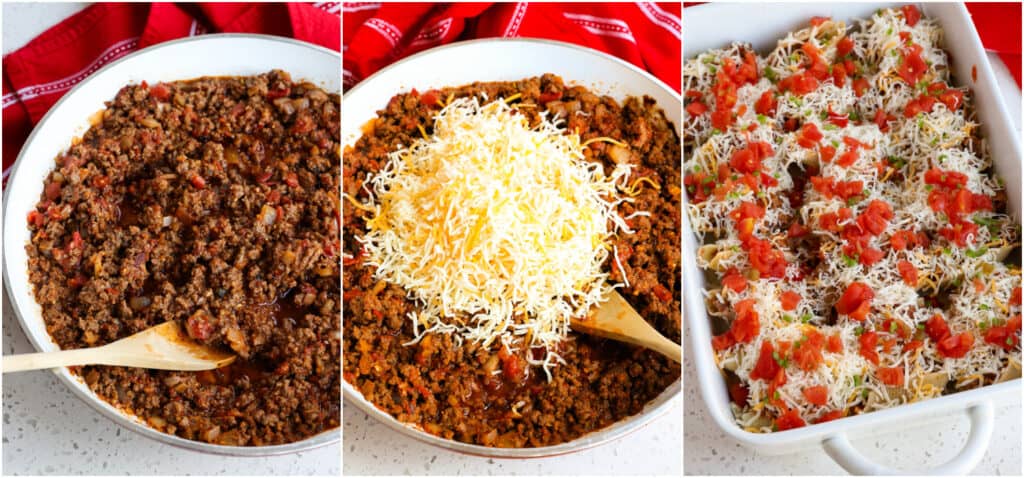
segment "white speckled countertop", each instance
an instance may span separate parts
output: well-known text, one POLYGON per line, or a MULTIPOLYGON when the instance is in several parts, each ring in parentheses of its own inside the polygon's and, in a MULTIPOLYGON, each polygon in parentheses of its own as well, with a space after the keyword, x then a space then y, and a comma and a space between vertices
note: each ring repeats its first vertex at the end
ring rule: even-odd
MULTIPOLYGON (((307 452, 277 457, 255 458, 220 457, 181 449, 153 441, 115 425, 73 395, 48 370, 11 374, 3 377, 2 398, 3 406, 2 469, 4 474, 61 475, 163 474, 182 475, 340 475, 340 444, 335 444, 307 452)), ((3 4, 3 53, 13 51, 50 27, 83 8, 86 4, 59 4, 53 3, 11 4, 3 4)), ((22 331, 4 291, 3 296, 3 354, 35 352, 22 331)))
POLYGON ((464 455, 428 445, 400 434, 379 423, 354 406, 344 407, 343 422, 343 475, 567 475, 681 475, 680 451, 682 447, 682 402, 677 397, 666 413, 649 424, 620 440, 577 453, 558 457, 522 460, 493 459, 464 455))

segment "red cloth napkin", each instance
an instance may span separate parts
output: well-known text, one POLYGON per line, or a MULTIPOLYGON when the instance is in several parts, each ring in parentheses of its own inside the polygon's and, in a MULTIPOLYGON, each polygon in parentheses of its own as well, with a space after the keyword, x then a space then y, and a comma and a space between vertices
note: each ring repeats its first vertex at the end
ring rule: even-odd
MULTIPOLYGON (((997 53, 1006 65, 1020 88, 1022 84, 1021 68, 1022 54, 1022 44, 1021 40, 1022 24, 1022 2, 1000 2, 996 3, 978 2, 968 2, 966 5, 985 49, 997 53)), ((685 7, 699 5, 706 2, 684 2, 685 7)))
POLYGON ((202 3, 188 4, 158 3, 96 3, 51 28, 22 48, 3 57, 3 182, 34 125, 64 93, 102 66, 139 49, 168 40, 212 32, 237 32, 260 33, 291 37, 340 51, 340 16, 341 6, 339 2, 323 2, 314 4, 292 3, 202 3))
POLYGON ((612 54, 648 71, 679 92, 681 82, 681 7, 679 3, 531 3, 404 3, 398 4, 345 2, 343 6, 343 81, 345 87, 351 87, 383 67, 408 55, 437 46, 467 39, 497 37, 526 37, 543 38, 574 43, 612 54))

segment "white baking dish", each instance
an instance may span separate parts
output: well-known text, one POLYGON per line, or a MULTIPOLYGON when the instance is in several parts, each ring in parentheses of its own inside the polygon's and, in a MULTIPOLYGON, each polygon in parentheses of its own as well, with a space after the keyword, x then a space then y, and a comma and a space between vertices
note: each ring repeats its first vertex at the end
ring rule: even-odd
MULTIPOLYGON (((715 362, 711 345, 712 334, 701 291, 704 286, 703 276, 696 264, 697 242, 685 213, 683 217, 684 317, 688 323, 699 385, 711 415, 725 433, 744 444, 766 454, 782 454, 820 446, 842 467, 854 474, 900 474, 905 473, 871 461, 851 446, 849 437, 869 435, 896 430, 957 413, 966 413, 970 419, 971 431, 963 450, 949 461, 929 471, 914 470, 918 474, 967 474, 985 455, 994 427, 993 401, 1003 394, 1021 394, 1021 379, 916 403, 782 432, 758 434, 745 431, 735 424, 725 383, 715 362)), ((982 133, 989 143, 997 174, 1006 181, 1010 212, 1019 222, 1021 218, 1021 151, 1019 135, 1000 97, 994 74, 966 8, 961 4, 928 3, 919 6, 924 16, 936 19, 945 30, 946 50, 951 54, 952 68, 957 86, 968 86, 972 89, 982 133), (977 80, 972 82, 971 66, 977 67, 977 80)), ((868 17, 878 8, 905 4, 871 3, 844 4, 822 3, 792 3, 788 4, 710 4, 686 9, 684 15, 684 59, 709 49, 724 47, 735 41, 749 42, 760 52, 770 51, 786 33, 806 26, 812 16, 826 16, 847 21, 868 17)))
MULTIPOLYGON (((193 37, 158 44, 134 53, 109 64, 78 84, 54 105, 35 128, 20 152, 4 191, 3 279, 16 315, 24 331, 38 352, 48 352, 60 349, 47 332, 39 304, 34 300, 28 274, 28 258, 25 246, 31 239, 26 217, 35 207, 43 190, 44 180, 55 165, 55 158, 69 147, 73 139, 82 135, 89 129, 89 117, 106 108, 103 102, 112 100, 120 89, 130 83, 184 80, 205 76, 227 76, 256 75, 276 68, 289 72, 294 80, 308 80, 332 92, 340 92, 339 56, 336 52, 311 44, 287 38, 264 35, 238 34, 220 34, 193 37)), ((264 456, 298 452, 340 441, 340 430, 333 429, 297 442, 282 445, 242 447, 218 445, 189 440, 157 431, 138 418, 122 411, 100 398, 77 376, 64 367, 51 370, 73 393, 109 419, 128 429, 154 439, 180 447, 209 453, 242 456, 264 456)))
MULTIPOLYGON (((598 51, 566 43, 534 39, 486 39, 461 42, 428 50, 391 64, 343 94, 342 143, 351 146, 361 134, 360 127, 375 117, 378 110, 383 109, 395 94, 415 88, 421 91, 482 81, 510 81, 550 73, 559 74, 567 83, 582 85, 594 91, 620 99, 629 96, 651 95, 680 132, 682 107, 681 98, 662 82, 631 64, 598 51)), ((640 413, 565 443, 537 448, 492 448, 449 440, 427 433, 418 426, 401 422, 375 406, 347 381, 343 382, 344 406, 353 405, 400 433, 430 444, 468 454, 505 458, 533 458, 573 453, 618 439, 642 427, 665 413, 681 392, 681 380, 677 380, 644 407, 640 413)))

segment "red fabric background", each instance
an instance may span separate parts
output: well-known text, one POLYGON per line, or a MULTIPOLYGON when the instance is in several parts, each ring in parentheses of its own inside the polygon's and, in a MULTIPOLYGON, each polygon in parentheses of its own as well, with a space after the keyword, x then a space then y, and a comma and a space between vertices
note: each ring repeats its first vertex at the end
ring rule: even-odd
POLYGON ((20 49, 3 57, 3 159, 4 181, 24 142, 34 126, 60 97, 81 80, 104 65, 141 48, 169 40, 206 33, 235 32, 260 33, 291 37, 340 51, 340 2, 323 2, 315 4, 295 3, 207 3, 185 4, 163 3, 99 3, 92 5, 48 30, 20 49))
MULTIPOLYGON (((1020 88, 1022 83, 1021 71, 1022 57, 1022 2, 970 2, 966 5, 985 49, 997 53, 1006 65, 1020 88)), ((706 2, 684 2, 685 7, 699 5, 706 2)))
POLYGON ((411 54, 440 45, 467 39, 497 37, 529 37, 550 39, 574 43, 603 51, 624 59, 648 71, 678 91, 681 83, 681 28, 680 3, 519 3, 406 3, 398 4, 376 3, 343 3, 344 85, 349 88, 384 66, 411 54))

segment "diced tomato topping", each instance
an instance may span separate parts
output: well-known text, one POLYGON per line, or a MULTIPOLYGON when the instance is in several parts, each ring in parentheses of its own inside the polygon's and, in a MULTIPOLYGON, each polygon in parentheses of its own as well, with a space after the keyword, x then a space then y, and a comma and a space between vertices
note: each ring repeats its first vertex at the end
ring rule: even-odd
POLYGON ((859 321, 864 321, 870 311, 870 304, 875 295, 872 289, 866 284, 859 282, 852 282, 846 289, 836 305, 837 313, 848 315, 853 319, 859 321))
POLYGON ((871 87, 867 79, 863 78, 857 78, 853 81, 852 86, 856 96, 859 97, 863 96, 865 91, 871 87))
POLYGON ((938 342, 950 335, 950 331, 943 317, 939 314, 935 314, 925 323, 925 332, 933 342, 938 342))
POLYGON ((817 16, 813 16, 810 21, 810 25, 817 27, 830 20, 830 17, 817 16))
POLYGON ((698 99, 702 98, 703 95, 701 91, 693 89, 688 89, 684 94, 686 98, 693 99, 698 99))
POLYGON ((152 86, 149 90, 150 95, 157 99, 161 101, 165 101, 169 99, 170 95, 170 90, 166 85, 162 83, 157 84, 152 86))
POLYGON ((908 352, 916 350, 920 348, 924 345, 924 341, 915 339, 909 341, 904 345, 903 350, 904 352, 908 352))
POLYGON ((888 123, 889 119, 887 114, 881 108, 876 111, 873 121, 878 127, 880 131, 884 132, 888 132, 889 128, 888 123))
POLYGON ((740 149, 734 152, 730 159, 730 166, 735 170, 741 173, 750 173, 759 172, 761 165, 761 160, 774 154, 770 144, 763 142, 751 142, 746 148, 740 149))
POLYGON ((781 431, 798 428, 805 426, 806 422, 801 418, 799 413, 796 409, 791 409, 779 416, 775 421, 775 428, 779 431, 781 431))
POLYGON ((760 219, 764 217, 765 213, 765 209, 754 202, 750 201, 743 201, 737 208, 730 212, 730 216, 734 221, 739 222, 747 218, 760 219))
POLYGON ((789 91, 797 96, 803 96, 817 89, 819 85, 818 79, 806 73, 797 73, 780 81, 778 85, 781 92, 789 91))
POLYGON ((749 377, 753 380, 763 380, 767 381, 775 378, 778 372, 782 370, 780 366, 773 356, 775 349, 769 340, 764 340, 761 346, 758 359, 753 370, 751 372, 749 377))
POLYGON ((806 333, 806 338, 798 342, 793 351, 793 359, 796 365, 801 369, 805 371, 810 371, 816 369, 821 363, 823 358, 822 354, 825 344, 826 339, 821 333, 816 330, 811 330, 806 333))
POLYGON ((904 16, 904 18, 908 26, 912 27, 915 26, 920 19, 921 15, 919 11, 915 5, 909 4, 910 5, 905 5, 900 8, 904 16))
POLYGON ((729 384, 729 394, 732 402, 742 407, 747 405, 749 392, 747 387, 740 382, 736 382, 729 384))
POLYGON ((700 116, 708 111, 708 107, 699 101, 694 101, 686 106, 686 111, 692 116, 700 116))
POLYGON ((975 339, 974 335, 969 332, 962 333, 948 336, 937 343, 936 348, 937 352, 944 357, 949 358, 963 358, 974 344, 975 339))
POLYGON ((878 367, 875 372, 876 377, 883 383, 890 386, 903 386, 904 382, 904 368, 900 366, 898 367, 878 367))
POLYGON ((747 279, 734 267, 727 270, 721 281, 723 286, 727 287, 737 293, 741 293, 747 288, 747 279))
POLYGON ((748 258, 754 268, 759 272, 762 277, 782 278, 785 277, 787 263, 782 252, 774 248, 769 241, 753 237, 744 243, 744 247, 748 253, 748 258))
POLYGON ((878 339, 877 333, 873 331, 864 331, 858 339, 860 346, 859 354, 872 363, 876 365, 879 363, 879 358, 876 350, 878 339))
POLYGON ((988 343, 1002 348, 1009 351, 1020 345, 1020 338, 1018 334, 1021 330, 1021 315, 1019 314, 1009 320, 1006 325, 997 325, 991 326, 984 332, 984 340, 988 343))
POLYGON ((860 264, 870 267, 879 261, 884 257, 884 253, 877 249, 866 247, 859 252, 858 259, 860 264))
POLYGON ((819 152, 821 161, 825 163, 831 162, 834 157, 836 153, 836 148, 832 146, 827 145, 823 145, 819 147, 819 152))
POLYGON ((800 295, 798 293, 791 291, 784 291, 780 296, 780 300, 783 310, 790 311, 795 309, 801 299, 800 295))
POLYGON ((759 98, 755 104, 755 111, 756 113, 768 116, 774 116, 776 110, 777 104, 772 91, 765 91, 759 98))
POLYGON ((712 346, 715 351, 720 351, 725 350, 733 346, 736 342, 728 332, 712 337, 712 346))
POLYGON ((897 264, 898 271, 904 282, 911 287, 916 287, 918 282, 918 270, 913 264, 905 260, 900 260, 897 264))
POLYGON ((953 189, 965 187, 968 179, 966 175, 962 173, 954 171, 944 171, 937 168, 932 168, 925 172, 924 179, 926 184, 937 185, 953 189))
POLYGON ((855 45, 852 39, 844 36, 843 38, 838 41, 836 45, 837 50, 837 54, 840 58, 850 53, 853 49, 855 45))
POLYGON ((539 95, 538 100, 539 104, 545 104, 552 101, 556 101, 562 98, 563 94, 562 92, 544 92, 539 95))
POLYGON ((1020 306, 1022 305, 1022 287, 1014 287, 1011 293, 1010 304, 1020 306))
POLYGON ((923 48, 918 44, 913 44, 900 48, 903 60, 899 67, 898 72, 899 76, 908 84, 912 86, 916 85, 922 78, 927 68, 927 65, 922 56, 923 48))
POLYGON ((732 111, 730 110, 717 109, 711 113, 711 122, 713 127, 723 131, 727 130, 734 120, 732 111))
POLYGON ((938 100, 946 106, 951 111, 956 111, 963 102, 963 97, 964 95, 962 91, 954 89, 949 89, 938 95, 938 100))
POLYGON ((831 106, 829 106, 828 113, 828 118, 829 122, 839 127, 846 127, 849 122, 849 118, 848 114, 840 115, 832 111, 831 106))
POLYGON ((843 411, 839 410, 832 410, 822 415, 815 423, 823 423, 835 420, 843 417, 843 411))
POLYGON ((827 404, 828 400, 828 390, 827 386, 818 385, 820 386, 813 386, 802 389, 802 392, 808 403, 819 406, 823 406, 827 404))
POLYGON ((842 154, 838 160, 837 160, 836 164, 842 167, 847 168, 853 165, 859 158, 859 151, 856 149, 850 149, 842 154))
POLYGON ((757 302, 753 299, 746 299, 736 303, 734 307, 736 314, 735 318, 730 329, 730 333, 735 340, 740 343, 748 343, 753 341, 759 333, 759 316, 754 307, 757 302))
POLYGON ((842 353, 843 349, 843 344, 841 339, 838 334, 828 336, 827 351, 834 353, 842 353))
POLYGON ((813 123, 808 122, 803 125, 797 138, 797 141, 799 145, 805 148, 813 148, 823 137, 822 133, 818 130, 817 126, 813 123))
POLYGON ((420 103, 424 106, 430 107, 434 107, 438 106, 438 104, 440 93, 438 90, 430 90, 420 95, 420 103))

